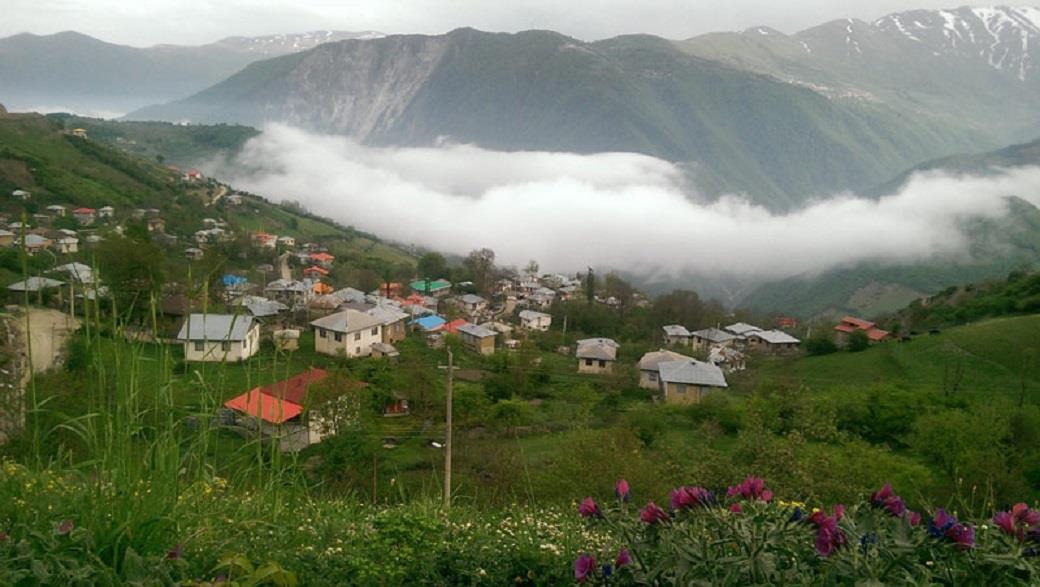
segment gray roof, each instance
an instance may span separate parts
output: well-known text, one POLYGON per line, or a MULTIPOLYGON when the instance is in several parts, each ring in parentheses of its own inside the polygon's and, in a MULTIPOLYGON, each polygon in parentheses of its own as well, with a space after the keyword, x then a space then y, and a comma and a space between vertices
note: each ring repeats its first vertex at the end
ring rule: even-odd
POLYGON ((91 267, 85 264, 78 262, 72 262, 55 267, 49 272, 62 272, 67 274, 72 278, 81 283, 88 284, 93 282, 93 271, 91 267))
POLYGON ((531 310, 522 310, 518 315, 520 319, 527 320, 537 320, 545 318, 551 318, 551 315, 544 313, 531 310))
POLYGON ((724 343, 737 338, 734 334, 713 327, 707 329, 699 330, 691 333, 691 336, 707 340, 713 343, 724 343))
POLYGON ((322 328, 336 332, 348 333, 382 325, 380 321, 374 317, 356 310, 347 309, 313 321, 310 324, 315 327, 322 328))
POLYGON ((40 290, 62 286, 65 282, 43 277, 31 277, 26 280, 14 283, 8 286, 8 289, 12 291, 24 291, 35 292, 40 290))
POLYGON ((340 298, 342 302, 356 302, 361 303, 365 302, 366 294, 363 292, 354 288, 346 287, 332 293, 331 295, 340 298))
POLYGON ((691 358, 662 348, 661 350, 648 352, 640 359, 639 364, 640 370, 649 371, 657 371, 660 363, 672 361, 694 360, 691 358))
POLYGON ((770 330, 768 331, 758 331, 749 333, 749 336, 755 336, 760 338, 770 344, 796 344, 800 343, 800 340, 780 330, 770 330))
POLYGON ((619 345, 614 340, 603 338, 595 338, 591 339, 585 339, 577 341, 577 347, 575 356, 580 359, 588 359, 607 360, 612 361, 616 360, 616 353, 619 345))
POLYGON ((487 303, 486 299, 478 295, 472 294, 464 294, 458 298, 462 303, 469 304, 476 304, 487 303))
POLYGON ((465 334, 479 338, 485 338, 498 335, 495 331, 485 327, 467 322, 457 328, 458 331, 465 334))
POLYGON ((36 246, 44 246, 48 245, 51 241, 44 237, 34 234, 30 233, 25 235, 24 239, 20 239, 24 244, 24 245, 29 247, 36 246))
POLYGON ((305 292, 309 291, 307 285, 299 281, 288 279, 279 279, 269 283, 265 289, 271 291, 288 291, 305 292))
POLYGON ((762 329, 753 325, 741 322, 739 322, 725 327, 725 330, 731 333, 742 336, 750 332, 757 331, 761 331, 762 329))
POLYGON ((376 306, 366 311, 365 313, 380 321, 384 325, 389 325, 401 321, 406 320, 411 316, 397 308, 388 306, 376 306))
POLYGON ((212 314, 203 314, 193 313, 186 319, 176 339, 195 341, 205 340, 210 341, 243 341, 256 323, 252 316, 246 315, 212 314))
POLYGON ((684 327, 680 325, 667 325, 662 327, 664 331, 665 335, 673 337, 681 336, 682 337, 687 337, 691 335, 690 331, 684 327))
POLYGON ((263 299, 262 301, 258 300, 245 304, 248 311, 256 318, 274 316, 281 312, 290 310, 287 305, 276 301, 263 299))
POLYGON ((727 387, 725 376, 720 368, 710 363, 695 360, 665 361, 658 365, 661 382, 721 387, 727 387))

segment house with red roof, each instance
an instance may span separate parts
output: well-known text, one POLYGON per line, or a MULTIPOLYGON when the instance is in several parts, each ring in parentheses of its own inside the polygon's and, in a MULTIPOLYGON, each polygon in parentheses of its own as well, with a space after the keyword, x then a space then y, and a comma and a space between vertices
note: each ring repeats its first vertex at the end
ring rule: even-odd
POLYGON ((459 327, 463 326, 469 323, 466 319, 460 319, 453 320, 442 325, 437 331, 442 332, 446 334, 459 334, 459 327))
MULTIPOLYGON (((331 433, 329 413, 326 404, 318 404, 312 393, 314 385, 327 380, 329 373, 321 368, 311 368, 288 379, 265 386, 254 388, 225 402, 224 406, 235 414, 237 424, 260 431, 265 437, 278 441, 281 449, 287 452, 296 451, 318 442, 331 433)), ((368 385, 363 382, 351 382, 342 392, 368 385)))
POLYGON ((315 265, 307 268, 303 270, 303 276, 307 278, 318 280, 329 275, 329 271, 326 269, 315 265))
POLYGON ((854 332, 861 331, 865 333, 870 343, 873 344, 887 340, 891 336, 889 332, 878 328, 874 322, 851 316, 846 316, 834 327, 836 344, 841 347, 847 346, 850 337, 854 332))
POLYGON ((84 207, 73 209, 73 216, 80 225, 89 225, 93 224, 97 217, 97 213, 96 209, 84 207))
POLYGON ((252 237, 252 241, 255 246, 263 248, 276 248, 278 236, 276 235, 261 231, 253 234, 252 237))
POLYGON ((316 265, 327 269, 330 268, 335 260, 335 256, 325 252, 316 252, 310 254, 309 257, 310 261, 316 265))

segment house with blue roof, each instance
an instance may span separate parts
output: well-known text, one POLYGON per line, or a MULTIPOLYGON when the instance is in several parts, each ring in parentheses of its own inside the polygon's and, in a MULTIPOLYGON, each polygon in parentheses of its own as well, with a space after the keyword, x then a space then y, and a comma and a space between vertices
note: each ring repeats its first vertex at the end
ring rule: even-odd
POLYGON ((416 326, 424 332, 431 332, 440 329, 447 321, 443 318, 437 315, 427 315, 412 321, 412 324, 416 326))

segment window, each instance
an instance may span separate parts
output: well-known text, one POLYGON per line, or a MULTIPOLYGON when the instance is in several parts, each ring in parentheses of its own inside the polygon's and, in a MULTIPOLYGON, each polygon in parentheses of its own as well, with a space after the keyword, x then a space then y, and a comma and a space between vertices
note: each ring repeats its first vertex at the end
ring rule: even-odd
POLYGON ((658 374, 654 372, 650 372, 649 371, 648 376, 649 381, 653 382, 657 382, 658 380, 658 374))
POLYGON ((593 362, 592 359, 585 359, 585 365, 588 366, 592 366, 593 362))
POLYGON ((322 328, 318 328, 318 334, 320 338, 326 338, 327 336, 326 330, 322 328))
POLYGON ((338 332, 334 334, 334 337, 336 342, 342 342, 343 340, 343 334, 338 332))
POLYGON ((196 341, 195 343, 194 341, 194 350, 197 352, 202 352, 204 349, 204 342, 200 341, 196 341))
POLYGON ((227 341, 223 341, 221 344, 221 349, 226 352, 231 350, 231 342, 227 341))
POLYGON ((359 332, 355 333, 354 338, 355 341, 360 341, 361 339, 361 334, 362 333, 359 332))
POLYGON ((356 347, 355 349, 355 353, 356 355, 360 355, 361 353, 361 347, 356 347))
POLYGON ((683 395, 686 394, 687 390, 687 386, 684 384, 677 384, 676 387, 676 392, 683 395))
POLYGON ((372 328, 371 333, 372 336, 378 335, 378 327, 374 328, 372 328))
POLYGON ((599 363, 599 367, 601 368, 605 368, 606 364, 606 361, 602 360, 600 360, 599 363))

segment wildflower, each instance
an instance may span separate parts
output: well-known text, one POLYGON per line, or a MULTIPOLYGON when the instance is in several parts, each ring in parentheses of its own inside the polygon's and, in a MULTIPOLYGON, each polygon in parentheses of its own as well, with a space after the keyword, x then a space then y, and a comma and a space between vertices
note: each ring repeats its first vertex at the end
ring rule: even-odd
POLYGON ((911 511, 907 513, 907 519, 911 527, 916 527, 920 525, 922 518, 921 514, 917 512, 911 511))
POLYGON ((65 519, 57 526, 56 533, 59 535, 67 535, 71 533, 74 528, 74 522, 70 519, 65 519))
POLYGON ((1006 533, 1017 537, 1019 541, 1025 541, 1027 532, 1031 535, 1040 529, 1040 511, 1032 510, 1024 503, 1017 503, 1010 510, 997 513, 991 520, 1006 533))
POLYGON ((591 497, 587 497, 578 505, 578 512, 581 516, 586 518, 595 517, 600 517, 601 513, 595 501, 591 497))
POLYGON ((764 488, 764 479, 748 476, 742 483, 728 488, 727 497, 734 497, 739 496, 751 500, 758 500, 768 502, 772 500, 773 495, 772 491, 764 488))
POLYGON ((707 506, 715 503, 715 497, 710 491, 701 487, 681 487, 672 491, 671 496, 671 508, 676 511, 699 506, 707 506))
POLYGON ((866 552, 870 546, 879 542, 879 538, 877 533, 873 532, 869 532, 862 535, 860 539, 860 547, 863 552, 866 552))
POLYGON ((640 518, 642 522, 652 525, 661 522, 667 521, 669 517, 667 513, 652 501, 650 501, 640 514, 640 518))
POLYGON ((628 502, 630 498, 630 488, 628 483, 626 479, 621 479, 616 483, 615 490, 615 494, 617 498, 624 502, 628 502))
POLYGON ((612 565, 608 564, 604 564, 601 569, 602 574, 605 578, 609 578, 613 573, 613 569, 612 565))
POLYGON ((575 560, 574 567, 574 574, 577 582, 582 583, 586 581, 594 572, 596 565, 595 559, 589 554, 584 553, 575 560))
POLYGON ((183 553, 182 544, 177 544, 169 551, 167 553, 165 557, 166 560, 181 560, 183 553))
POLYGON ((793 511, 788 521, 791 523, 797 522, 803 519, 804 514, 801 508, 796 506, 793 511))
POLYGON ((729 506, 729 511, 733 513, 741 513, 742 511, 742 507, 740 503, 734 503, 729 506))
POLYGON ((615 561, 615 567, 620 569, 620 568, 631 564, 632 561, 628 549, 623 547, 619 551, 615 561))
POLYGON ((956 524, 946 532, 946 537, 955 543, 962 549, 969 549, 975 547, 975 528, 966 524, 956 524))
POLYGON ((871 504, 876 507, 880 507, 884 504, 886 499, 893 496, 893 491, 890 483, 886 483, 880 490, 872 494, 871 499, 871 504))
POLYGON ((957 524, 957 518, 949 514, 943 509, 939 507, 933 519, 929 522, 927 530, 929 534, 934 538, 941 538, 945 536, 947 531, 957 524))
POLYGON ((829 556, 836 550, 847 543, 847 538, 843 530, 838 527, 838 521, 844 516, 844 506, 840 504, 834 506, 832 516, 826 516, 823 511, 814 511, 808 520, 817 527, 817 535, 815 543, 815 548, 820 555, 825 557, 829 556))
POLYGON ((886 483, 880 490, 871 495, 871 503, 875 508, 885 508, 892 517, 903 517, 907 511, 905 504, 901 497, 894 494, 890 483, 886 483))

